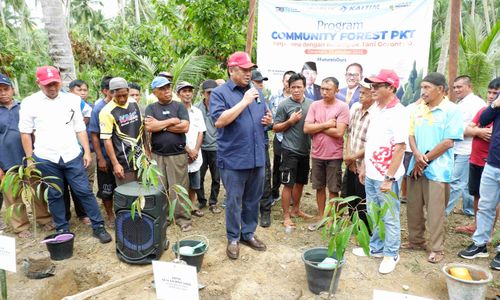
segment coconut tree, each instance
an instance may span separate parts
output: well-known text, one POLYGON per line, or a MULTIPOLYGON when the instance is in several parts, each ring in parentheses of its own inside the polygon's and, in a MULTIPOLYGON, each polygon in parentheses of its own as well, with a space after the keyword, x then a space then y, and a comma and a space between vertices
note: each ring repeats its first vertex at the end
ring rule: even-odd
POLYGON ((66 22, 61 1, 59 0, 41 0, 43 19, 48 36, 49 46, 49 55, 52 59, 55 66, 59 68, 62 77, 63 83, 66 87, 72 80, 76 79, 75 64, 70 41, 68 34, 68 30, 66 26, 66 22))

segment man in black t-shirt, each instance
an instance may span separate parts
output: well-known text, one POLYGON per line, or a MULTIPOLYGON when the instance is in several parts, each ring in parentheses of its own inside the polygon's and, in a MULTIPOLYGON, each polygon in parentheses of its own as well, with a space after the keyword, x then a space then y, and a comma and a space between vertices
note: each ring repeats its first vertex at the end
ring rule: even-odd
MULTIPOLYGON (((162 182, 165 186, 167 193, 170 186, 176 184, 183 186, 187 191, 188 187, 188 157, 185 149, 186 141, 185 135, 189 128, 189 116, 187 111, 183 104, 172 100, 171 82, 165 77, 158 76, 153 81, 151 85, 154 95, 158 98, 158 102, 153 103, 147 106, 145 113, 145 127, 146 131, 151 133, 151 149, 153 159, 157 161, 159 169, 163 173, 162 182)), ((178 203, 175 209, 175 218, 176 224, 180 226, 182 231, 191 231, 191 223, 190 214, 178 203)))

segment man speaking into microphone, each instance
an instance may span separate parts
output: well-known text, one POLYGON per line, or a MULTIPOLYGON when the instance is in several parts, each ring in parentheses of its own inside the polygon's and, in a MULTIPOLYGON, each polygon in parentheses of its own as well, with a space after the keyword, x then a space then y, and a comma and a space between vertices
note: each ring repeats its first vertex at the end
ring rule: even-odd
POLYGON ((226 205, 226 229, 228 242, 226 253, 229 258, 234 259, 239 257, 240 243, 258 251, 265 251, 267 246, 254 235, 257 226, 259 213, 259 201, 263 192, 265 157, 265 146, 264 127, 272 124, 272 114, 266 107, 262 93, 255 88, 250 86, 251 70, 257 66, 252 63, 248 54, 244 52, 235 52, 229 58, 227 63, 229 76, 229 80, 212 91, 210 105, 210 111, 217 130, 217 164, 227 194, 226 205))

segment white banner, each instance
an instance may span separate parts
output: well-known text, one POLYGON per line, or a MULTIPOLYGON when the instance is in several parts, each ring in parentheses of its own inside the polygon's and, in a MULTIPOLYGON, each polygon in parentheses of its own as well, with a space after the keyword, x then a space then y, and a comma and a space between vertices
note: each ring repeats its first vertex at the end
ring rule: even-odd
POLYGON ((259 0, 258 15, 258 30, 257 63, 262 74, 270 78, 266 86, 274 92, 282 87, 282 74, 289 69, 300 73, 305 62, 316 62, 317 73, 316 84, 320 84, 323 77, 334 76, 339 80, 341 88, 346 86, 345 72, 348 65, 355 62, 363 66, 363 75, 368 76, 378 73, 381 68, 395 70, 401 81, 400 87, 416 79, 417 75, 426 74, 427 69, 433 10, 433 0, 427 0, 316 1, 259 0))

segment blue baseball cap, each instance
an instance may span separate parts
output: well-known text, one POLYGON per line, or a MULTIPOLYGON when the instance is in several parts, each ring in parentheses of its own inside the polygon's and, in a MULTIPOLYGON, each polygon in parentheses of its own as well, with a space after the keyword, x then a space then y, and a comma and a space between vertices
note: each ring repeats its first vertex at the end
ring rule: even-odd
POLYGON ((0 74, 0 84, 4 84, 8 85, 12 87, 12 83, 10 79, 4 74, 0 74))
POLYGON ((166 78, 161 76, 156 76, 158 77, 155 77, 151 84, 151 88, 154 89, 162 87, 166 85, 172 84, 170 80, 166 78))

